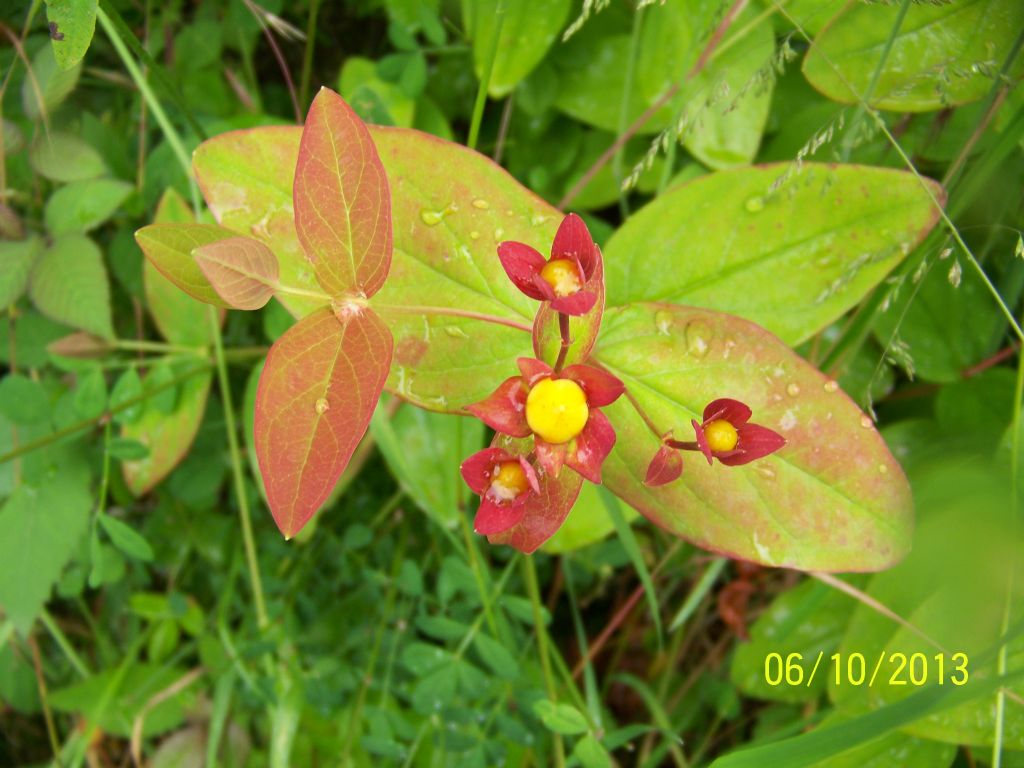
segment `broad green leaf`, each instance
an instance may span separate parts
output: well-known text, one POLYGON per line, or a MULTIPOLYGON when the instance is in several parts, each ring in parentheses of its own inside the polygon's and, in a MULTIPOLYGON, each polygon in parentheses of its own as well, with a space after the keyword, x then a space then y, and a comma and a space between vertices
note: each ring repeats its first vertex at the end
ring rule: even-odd
POLYGON ((62 103, 75 87, 81 74, 81 64, 75 65, 65 71, 59 67, 53 50, 50 45, 43 45, 32 59, 32 76, 26 76, 22 83, 22 105, 26 116, 33 121, 44 115, 48 115, 62 103))
POLYGON ((929 181, 927 191, 911 173, 879 168, 807 164, 772 192, 772 186, 787 176, 793 166, 781 164, 711 174, 669 190, 632 216, 604 247, 609 306, 623 306, 636 301, 668 301, 712 308, 752 319, 792 345, 809 338, 854 306, 926 235, 939 218, 928 191, 942 202, 945 195, 937 183, 929 181))
MULTIPOLYGON (((932 111, 976 100, 987 94, 1024 24, 1024 5, 1017 0, 960 0, 954 3, 911 3, 884 62, 870 101, 871 106, 902 112, 932 111)), ((848 4, 817 36, 803 64, 803 72, 813 86, 833 100, 853 104, 866 95, 900 11, 900 4, 848 4)), ((1019 58, 1011 71, 1017 76, 1024 72, 1024 63, 1019 58)))
POLYGON ((431 412, 417 407, 400 407, 390 419, 386 416, 383 399, 370 424, 370 430, 389 468, 411 499, 439 524, 454 528, 461 513, 459 501, 469 495, 459 474, 454 470, 469 454, 484 444, 484 425, 479 420, 431 412))
POLYGON ((278 266, 275 256, 265 244, 253 238, 239 236, 217 241, 200 246, 193 251, 193 257, 203 273, 219 296, 233 308, 247 310, 259 309, 267 303, 273 295, 278 279, 278 266))
POLYGON ((641 304, 607 313, 595 358, 621 380, 661 433, 673 429, 676 439, 689 440, 691 419, 699 418, 706 404, 719 397, 733 397, 751 406, 754 421, 777 431, 789 442, 780 452, 741 467, 709 466, 700 455, 687 455, 681 479, 653 489, 642 485, 648 466, 660 443, 626 396, 604 409, 617 431, 618 440, 602 471, 606 486, 662 527, 706 549, 765 564, 808 570, 877 570, 899 561, 908 549, 912 520, 911 499, 904 475, 871 422, 836 385, 763 329, 739 318, 711 311, 663 304, 641 304))
POLYGON ((541 699, 534 704, 533 709, 534 713, 550 731, 564 735, 572 735, 584 733, 589 729, 586 719, 576 708, 569 704, 553 702, 547 699, 541 699))
POLYGON ((136 240, 148 259, 162 275, 192 297, 202 302, 219 307, 228 307, 211 286, 192 256, 192 252, 202 245, 235 236, 234 232, 216 225, 175 223, 159 223, 144 227, 135 233, 136 240))
POLYGON ((296 232, 321 286, 333 297, 352 295, 372 296, 379 290, 388 274, 392 252, 391 202, 387 179, 376 148, 366 126, 338 94, 322 87, 309 110, 302 133, 294 176, 294 217, 296 232))
MULTIPOLYGON (((208 312, 203 305, 161 273, 150 258, 144 258, 143 263, 143 283, 147 307, 160 334, 172 344, 195 346, 205 346, 212 343, 212 331, 208 312)), ((194 223, 195 217, 185 200, 172 188, 168 188, 159 202, 153 223, 194 223)), ((219 314, 223 323, 224 313, 222 309, 219 314)))
POLYGON ((150 561, 154 558, 152 548, 148 541, 131 526, 105 513, 100 513, 98 517, 100 524, 114 545, 126 555, 140 561, 150 561))
POLYGON ((46 15, 51 27, 51 38, 54 55, 59 66, 64 70, 69 70, 81 61, 89 47, 95 31, 98 0, 46 0, 46 15))
MULTIPOLYGON (((776 14, 776 20, 781 28, 788 29, 793 27, 790 20, 806 32, 815 35, 829 22, 831 18, 847 4, 847 0, 788 0, 785 4, 778 5, 786 12, 776 14)), ((767 9, 776 7, 773 0, 761 0, 760 4, 767 9)))
MULTIPOLYGON (((822 761, 813 763, 813 768, 948 768, 956 758, 957 748, 953 745, 906 735, 898 731, 894 731, 822 761)), ((849 719, 841 713, 833 712, 820 722, 819 728, 827 728, 839 725, 849 719)))
POLYGON ((30 151, 30 159, 37 172, 49 179, 59 182, 70 182, 91 179, 105 174, 107 169, 101 155, 87 142, 75 134, 57 131, 52 131, 48 134, 39 134, 30 151))
MULTIPOLYGON (((749 641, 737 645, 730 668, 731 681, 745 694, 761 699, 797 703, 816 700, 825 689, 829 674, 834 674, 834 665, 830 663, 831 654, 835 652, 856 603, 853 598, 821 582, 809 579, 777 597, 751 627, 749 641), (786 660, 795 652, 801 655, 800 665, 804 672, 804 678, 797 686, 787 683, 785 677, 786 660), (767 658, 777 653, 781 660, 782 681, 778 682, 779 667, 773 667, 766 673, 767 658), (811 677, 810 672, 819 655, 823 654, 816 673, 811 677)), ((862 587, 864 582, 863 577, 854 579, 853 586, 862 587)))
POLYGON ((112 179, 88 179, 74 182, 62 187, 52 194, 46 204, 44 216, 47 229, 54 237, 70 233, 87 232, 97 227, 108 220, 134 190, 132 185, 124 181, 112 179))
POLYGON ((412 125, 416 111, 416 104, 413 98, 396 84, 385 80, 378 76, 377 62, 358 56, 351 56, 346 58, 338 79, 339 91, 363 121, 377 125, 391 125, 408 128, 412 125))
POLYGON ((34 304, 41 312, 54 320, 107 339, 113 338, 109 283, 101 251, 92 240, 82 234, 69 234, 55 240, 38 260, 32 273, 29 289, 29 294, 34 304))
MULTIPOLYGON (((943 649, 941 670, 945 688, 964 677, 961 663, 950 654, 964 653, 970 682, 991 682, 997 675, 997 649, 1001 635, 1009 577, 1020 584, 1019 537, 1009 527, 1010 496, 1006 481, 993 466, 961 456, 948 456, 914 471, 915 500, 921 512, 910 557, 892 570, 874 576, 867 588, 868 595, 911 624, 902 626, 864 604, 856 608, 838 651, 845 656, 859 652, 874 665, 883 653, 882 684, 858 687, 829 684, 829 695, 842 711, 859 712, 908 698, 917 687, 911 675, 932 685, 938 683, 940 664, 936 656, 943 649), (903 665, 895 654, 901 654, 907 661, 903 665)), ((995 730, 995 707, 991 695, 905 725, 906 733, 952 744, 991 745, 995 730)), ((1007 643, 1006 670, 1011 674, 1024 671, 1024 640, 1019 627, 1024 601, 1015 589, 1009 605, 1012 633, 1007 643)), ((1005 749, 1024 749, 1024 710, 1007 705, 1002 730, 1005 749)), ((1019 695, 1024 689, 1019 678, 1009 689, 1019 695)))
POLYGON ((474 66, 478 80, 482 79, 493 57, 488 90, 491 98, 501 98, 509 94, 521 80, 527 76, 544 57, 564 25, 572 4, 567 0, 541 0, 529 3, 507 3, 502 0, 487 0, 483 2, 462 0, 462 12, 469 38, 473 41, 474 66))
POLYGON ((27 285, 30 273, 44 245, 42 238, 33 235, 26 239, 18 241, 0 241, 0 308, 5 308, 14 303, 21 297, 27 285))
POLYGON ((0 379, 0 413, 16 424, 38 424, 48 422, 50 414, 50 400, 44 387, 38 382, 19 373, 8 373, 0 379))
POLYGON ((268 354, 257 391, 254 430, 257 455, 269 505, 277 525, 286 538, 294 537, 327 499, 366 430, 384 384, 392 357, 392 341, 388 330, 373 311, 365 308, 336 314, 325 308, 300 320, 275 343, 268 354))
MULTIPOLYGON (((519 239, 547 253, 561 216, 490 160, 463 147, 415 131, 371 126, 371 133, 385 167, 392 196, 394 256, 387 282, 371 303, 389 326, 395 339, 395 363, 387 387, 413 403, 434 410, 455 411, 490 394, 496 385, 513 373, 514 357, 530 354, 530 325, 538 304, 521 294, 506 277, 495 252, 498 241, 519 239), (435 173, 438 168, 452 169, 450 176, 435 173)), ((273 127, 226 133, 202 144, 194 155, 195 169, 210 208, 224 227, 251 233, 268 244, 278 258, 282 283, 313 291, 317 286, 297 240, 291 213, 291 177, 297 157, 300 129, 273 127)), ((278 298, 297 315, 306 314, 323 302, 299 301, 286 293, 278 298)))
POLYGON ((23 484, 16 489, 0 509, 0 561, 4 564, 0 571, 0 607, 22 635, 27 635, 36 617, 48 598, 50 591, 86 529, 92 500, 86 485, 64 475, 60 482, 47 481, 36 485, 23 484))
MULTIPOLYGON (((122 436, 136 440, 149 448, 149 455, 136 461, 125 461, 121 467, 127 487, 137 496, 145 494, 160 482, 179 464, 188 452, 196 436, 204 414, 212 376, 212 372, 204 371, 190 377, 181 385, 175 406, 169 414, 158 409, 152 399, 147 401, 139 420, 123 425, 122 436)), ((147 384, 153 375, 152 371, 147 378, 147 384)))

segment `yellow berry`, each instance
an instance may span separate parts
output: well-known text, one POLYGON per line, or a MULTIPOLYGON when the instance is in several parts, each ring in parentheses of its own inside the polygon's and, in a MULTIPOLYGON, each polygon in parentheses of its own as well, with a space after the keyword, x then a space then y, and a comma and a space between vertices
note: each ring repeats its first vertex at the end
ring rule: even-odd
POLYGON ((717 452, 725 452, 733 450, 736 446, 738 441, 737 429, 727 420, 720 419, 713 421, 704 428, 705 435, 712 451, 717 452))
POLYGON ((575 263, 567 259, 552 259, 541 269, 541 276, 553 289, 557 297, 564 297, 578 292, 581 287, 581 280, 579 272, 575 263))
POLYGON ((568 379, 543 379, 530 390, 526 405, 526 417, 529 426, 534 433, 549 443, 556 444, 566 443, 581 433, 590 415, 585 394, 578 384, 568 379))
POLYGON ((529 483, 525 472, 518 461, 507 461, 500 464, 497 472, 493 475, 489 491, 491 496, 498 501, 511 501, 526 491, 529 483))

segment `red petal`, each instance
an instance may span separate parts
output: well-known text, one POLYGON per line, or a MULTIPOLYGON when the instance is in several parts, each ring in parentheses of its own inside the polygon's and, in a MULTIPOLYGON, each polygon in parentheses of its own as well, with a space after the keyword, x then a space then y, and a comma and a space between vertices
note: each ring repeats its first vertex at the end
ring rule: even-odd
POLYGON ((496 431, 514 437, 527 437, 531 432, 525 417, 526 390, 521 377, 517 376, 506 380, 485 400, 466 407, 467 410, 496 431))
POLYGON ((620 397, 624 391, 624 385, 618 378, 603 370, 587 365, 578 364, 570 366, 563 371, 562 378, 572 379, 582 387, 587 397, 588 406, 592 408, 602 407, 610 404, 620 397))
POLYGON ((607 417, 601 411, 595 410, 590 413, 586 426, 575 441, 574 450, 570 451, 566 459, 566 463, 584 477, 594 483, 601 484, 601 465, 614 446, 616 439, 615 431, 607 417))
POLYGON ((778 450, 785 445, 786 441, 782 436, 770 429, 756 424, 746 424, 738 428, 738 436, 737 449, 734 454, 727 457, 719 457, 721 463, 731 466, 739 466, 764 457, 778 450))
POLYGON ((489 489, 494 468, 498 464, 511 458, 507 452, 500 448, 487 448, 472 455, 462 462, 460 469, 463 478, 471 490, 478 495, 483 495, 489 489))
POLYGON ((526 501, 531 494, 524 493, 512 502, 504 504, 497 504, 487 497, 483 497, 474 520, 474 529, 476 533, 483 535, 494 535, 508 530, 518 524, 522 519, 527 509, 526 501))
POLYGON ((594 306, 597 300, 596 294, 587 290, 581 290, 570 295, 556 298, 551 301, 550 305, 553 310, 572 316, 579 316, 587 314, 594 306))
POLYGON ((721 398, 713 401, 706 406, 703 415, 703 424, 707 424, 711 421, 718 419, 724 419, 737 428, 746 423, 751 418, 751 409, 745 404, 737 400, 726 398, 721 398))
POLYGON ((540 478, 541 482, 539 494, 526 494, 525 511, 519 524, 503 533, 490 537, 491 544, 506 544, 528 554, 536 550, 560 528, 579 494, 583 481, 582 477, 574 472, 564 472, 558 479, 546 474, 540 478))
POLYGON ((539 437, 535 437, 535 448, 538 462, 546 473, 556 478, 559 476, 562 467, 566 460, 567 448, 567 444, 552 444, 545 441, 539 437))
POLYGON ((526 295, 537 300, 544 300, 549 297, 539 289, 535 281, 546 262, 543 255, 528 245, 514 241, 505 241, 498 245, 498 256, 505 271, 511 281, 526 295))
POLYGON ((526 476, 528 482, 534 493, 539 493, 540 489, 539 484, 539 480, 534 469, 525 456, 519 456, 519 462, 526 476))
POLYGON ((681 475, 683 467, 683 460, 679 451, 663 444, 654 456, 647 470, 644 484, 650 487, 655 487, 667 484, 677 479, 681 475))
POLYGON ((709 464, 711 464, 713 455, 709 445, 702 425, 695 420, 690 420, 696 435, 696 440, 699 448, 705 456, 709 464))
POLYGON ((584 278, 588 279, 593 274, 598 258, 598 250, 584 222, 578 215, 571 213, 565 217, 560 225, 552 244, 551 255, 552 259, 565 258, 578 260, 583 270, 584 278))
POLYGON ((517 364, 528 387, 534 386, 539 379, 552 377, 553 369, 541 360, 535 358, 521 357, 517 359, 517 364))
POLYGON ((532 279, 532 283, 536 293, 540 295, 541 300, 549 301, 555 299, 556 295, 552 286, 537 272, 532 279))

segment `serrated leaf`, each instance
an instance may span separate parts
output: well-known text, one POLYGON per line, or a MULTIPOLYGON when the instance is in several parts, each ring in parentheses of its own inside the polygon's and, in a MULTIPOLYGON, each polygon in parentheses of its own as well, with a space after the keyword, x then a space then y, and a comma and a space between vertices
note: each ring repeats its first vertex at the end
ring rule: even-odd
POLYGON ((49 595, 50 591, 86 529, 92 500, 85 485, 65 476, 60 482, 45 482, 37 487, 25 484, 18 487, 0 509, 0 560, 4 565, 0 570, 0 606, 19 632, 26 636, 49 595))
POLYGON ((87 179, 65 185, 52 194, 47 201, 44 213, 44 218, 48 231, 54 236, 77 232, 88 232, 108 220, 134 190, 133 185, 116 179, 87 179))
POLYGON ((148 259, 161 274, 190 296, 204 303, 227 308, 227 303, 216 293, 191 255, 195 249, 206 244, 234 237, 235 232, 216 225, 176 223, 160 223, 144 227, 135 233, 136 240, 148 259))
MULTIPOLYGON (((774 183, 784 177, 791 165, 778 164, 711 174, 667 191, 631 217, 613 236, 604 248, 609 306, 622 306, 639 301, 665 301, 707 307, 746 316, 793 345, 811 337, 855 305, 924 238, 939 218, 927 190, 914 175, 901 171, 852 165, 836 166, 805 164, 802 172, 784 181, 774 194, 769 192, 774 183)), ((937 183, 926 180, 932 194, 942 203, 945 193, 937 183)))
POLYGON ((110 538, 111 542, 123 553, 134 559, 146 562, 153 560, 153 550, 148 541, 131 526, 116 518, 101 512, 98 516, 99 523, 110 538))
MULTIPOLYGON (((180 393, 171 412, 163 412, 153 398, 148 401, 138 421, 123 425, 122 436, 138 441, 149 449, 149 455, 138 460, 123 462, 122 471, 127 487, 137 496, 145 494, 165 478, 186 456, 200 427, 205 410, 212 377, 212 372, 204 371, 193 375, 180 385, 180 393)), ((153 372, 146 379, 147 386, 152 383, 153 372)))
POLYGON ((37 172, 51 180, 61 182, 81 181, 101 176, 106 172, 106 165, 98 151, 77 135, 59 131, 52 131, 48 134, 41 134, 34 143, 30 151, 30 159, 37 172))
POLYGON ((699 454, 686 457, 681 479, 657 488, 643 486, 647 465, 659 447, 659 441, 625 397, 605 409, 619 438, 603 469, 604 485, 660 526, 707 549, 756 562, 805 570, 876 570, 896 563, 908 550, 912 525, 912 504, 905 476, 870 421, 838 387, 770 334, 751 323, 726 314, 670 305, 639 304, 607 313, 595 358, 625 383, 628 390, 661 431, 674 430, 676 440, 689 440, 691 419, 700 418, 703 408, 716 397, 732 397, 752 407, 752 421, 778 431, 789 443, 778 452, 743 467, 709 466, 699 454))
POLYGON ((257 455, 269 505, 277 525, 287 539, 295 535, 326 500, 366 430, 384 384, 391 363, 392 343, 390 333, 373 311, 365 308, 336 316, 330 309, 322 309, 300 320, 273 345, 265 363, 257 393, 254 429, 257 455))
MULTIPOLYGON (((962 0, 955 3, 911 3, 883 63, 869 103, 877 108, 906 112, 930 111, 966 103, 981 98, 992 88, 992 79, 1003 65, 1024 23, 1024 6, 1016 0, 962 0)), ((818 34, 803 63, 803 71, 809 82, 829 98, 851 104, 866 96, 901 9, 899 5, 853 3, 848 5, 818 34)), ((1010 72, 1017 77, 1024 71, 1024 66, 1019 59, 1010 72)))
POLYGON ((21 95, 23 108, 26 116, 31 120, 36 121, 44 114, 49 114, 63 102, 75 87, 81 74, 81 65, 75 65, 66 71, 59 68, 52 46, 44 44, 32 58, 32 67, 33 77, 26 77, 22 83, 21 95))
POLYGON ((53 51, 57 62, 61 69, 68 70, 80 62, 88 49, 95 31, 98 0, 46 0, 46 16, 51 25, 51 38, 53 51))
POLYGON ((0 308, 5 308, 18 300, 25 290, 34 263, 43 250, 43 239, 34 235, 24 240, 16 241, 0 241, 0 308))
POLYGON ((111 339, 114 335, 111 318, 109 283, 101 252, 92 240, 81 234, 69 234, 54 241, 38 260, 30 278, 29 293, 33 302, 42 313, 57 321, 83 330, 106 339, 111 339))
POLYGON ((543 0, 531 3, 503 3, 499 0, 472 1, 462 0, 462 11, 469 36, 473 43, 473 57, 477 78, 481 80, 487 68, 491 66, 488 93, 493 98, 501 98, 509 94, 521 80, 527 76, 544 57, 566 22, 571 6, 570 0, 543 0))
POLYGON ((195 249, 192 255, 204 275, 221 298, 230 306, 237 309, 252 310, 262 308, 273 295, 278 279, 278 266, 276 258, 269 248, 261 242, 252 238, 238 236, 205 244, 195 249))
POLYGON ((294 212, 296 232, 321 286, 334 298, 354 293, 370 297, 379 290, 388 274, 392 252, 391 205, 388 182, 374 143, 365 125, 339 95, 322 87, 307 115, 294 172, 294 212))

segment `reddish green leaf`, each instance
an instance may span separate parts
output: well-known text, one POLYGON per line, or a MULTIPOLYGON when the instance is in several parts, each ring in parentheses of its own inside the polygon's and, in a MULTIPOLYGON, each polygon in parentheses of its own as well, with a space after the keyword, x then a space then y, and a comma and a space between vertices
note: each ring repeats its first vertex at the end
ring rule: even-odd
POLYGON ((142 228, 135 233, 136 240, 146 256, 160 273, 188 294, 202 302, 220 307, 229 306, 215 291, 191 255, 194 250, 203 245, 235 236, 234 232, 219 226, 194 223, 168 223, 150 225, 142 228))
MULTIPOLYGON (((211 328, 207 311, 202 304, 162 274, 154 265, 152 259, 143 260, 143 283, 147 306, 157 328, 165 339, 174 344, 197 346, 205 346, 211 343, 211 328)), ((168 188, 159 202, 154 219, 154 223, 194 223, 194 215, 185 200, 172 188, 168 188)), ((222 321, 224 314, 223 309, 220 313, 222 321)))
POLYGON ((389 332, 374 312, 366 308, 336 314, 326 307, 304 318, 278 339, 269 352, 257 391, 254 428, 256 451, 270 509, 278 526, 287 539, 292 537, 306 524, 329 495, 366 430, 384 384, 391 362, 392 340, 389 332))
POLYGON ((382 287, 389 270, 392 248, 391 203, 386 175, 367 127, 339 95, 322 87, 308 112, 294 171, 294 214, 297 233, 320 284, 332 296, 355 294, 371 296, 382 287))
POLYGON ((837 386, 766 331, 742 319, 712 311, 668 305, 642 304, 608 312, 595 358, 625 383, 628 391, 660 431, 674 430, 676 440, 693 440, 690 419, 699 418, 705 404, 718 397, 733 397, 753 408, 753 421, 779 431, 789 442, 781 451, 742 467, 711 466, 698 454, 687 454, 681 479, 654 489, 643 484, 649 462, 659 448, 659 441, 625 396, 605 410, 617 430, 618 440, 602 471, 609 488, 662 527, 703 547, 755 562, 808 570, 878 570, 899 561, 909 547, 912 524, 912 503, 904 474, 871 422, 837 386))
MULTIPOLYGON (((211 382, 211 372, 203 371, 192 376, 180 385, 176 405, 170 413, 163 412, 148 400, 140 418, 135 422, 123 425, 122 437, 133 439, 148 447, 149 455, 141 460, 123 462, 123 475, 128 488, 137 496, 147 493, 162 480, 178 465, 188 452, 200 426, 205 409, 211 382)), ((204 316, 208 310, 200 308, 204 316)))
POLYGON ((252 310, 262 308, 273 295, 278 278, 278 264, 274 255, 266 245, 253 238, 238 236, 200 246, 193 252, 193 256, 203 273, 220 297, 231 306, 238 309, 252 310))

